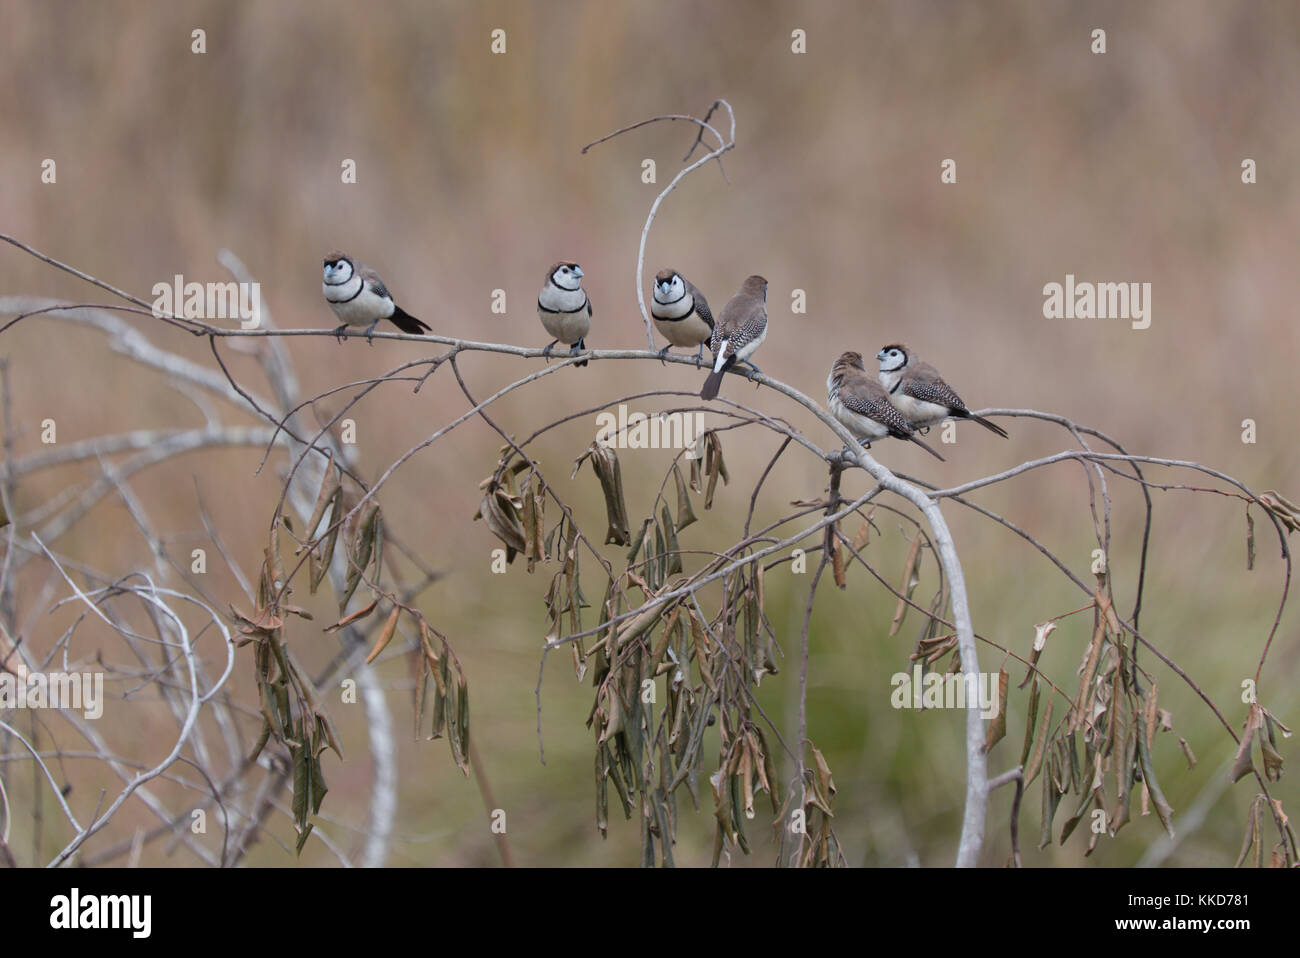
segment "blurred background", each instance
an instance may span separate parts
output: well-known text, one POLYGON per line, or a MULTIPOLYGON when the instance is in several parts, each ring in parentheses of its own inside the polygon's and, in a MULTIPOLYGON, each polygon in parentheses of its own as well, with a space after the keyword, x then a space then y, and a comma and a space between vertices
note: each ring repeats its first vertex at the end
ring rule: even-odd
MULTIPOLYGON (((215 256, 226 247, 245 261, 280 328, 335 326, 319 290, 321 257, 338 247, 378 268, 399 304, 446 336, 544 346, 534 298, 553 260, 578 260, 595 310, 590 347, 644 347, 634 277, 645 213, 696 136, 685 124, 655 124, 579 154, 587 142, 654 113, 702 113, 721 96, 736 109, 736 150, 687 178, 663 204, 647 245, 646 274, 674 265, 706 292, 716 313, 749 272, 769 278, 770 331, 758 364, 821 402, 833 357, 903 339, 938 366, 971 406, 1050 410, 1110 433, 1136 453, 1198 461, 1296 499, 1296 255, 1300 7, 1286 3, 863 3, 435 3, 7 2, 0 9, 0 231, 146 300, 155 282, 228 280, 215 256), (1116 319, 1044 319, 1043 286, 1072 274, 1085 281, 1152 284, 1150 329, 1116 319), (643 159, 657 161, 658 184, 641 182, 643 159), (1258 183, 1242 184, 1243 159, 1257 162, 1258 183), (791 313, 792 290, 806 291, 807 314, 791 313), (57 183, 40 182, 44 159, 57 161, 57 183), (507 291, 506 314, 490 311, 494 289, 507 291), (193 29, 206 31, 206 54, 191 53, 193 29), (807 53, 791 53, 794 29, 806 30, 807 53), (940 183, 941 162, 952 158, 958 181, 940 183), (506 54, 489 52, 496 28, 506 31, 506 54), (1090 52, 1095 28, 1106 30, 1106 53, 1090 52), (1257 443, 1242 443, 1242 420, 1256 422, 1257 443), (340 182, 346 159, 356 161, 356 183, 340 182)), ((520 865, 635 864, 639 829, 615 813, 605 842, 594 826, 589 684, 576 685, 567 653, 549 657, 542 686, 546 764, 538 762, 535 702, 549 568, 489 573, 494 538, 472 518, 501 442, 484 424, 470 421, 408 463, 385 488, 385 513, 429 565, 447 573, 419 602, 457 649, 470 682, 474 738, 520 865)), ((962 715, 893 711, 888 676, 908 668, 919 620, 887 637, 895 601, 855 568, 844 593, 823 580, 813 621, 807 730, 835 772, 837 833, 851 865, 950 865, 960 828, 964 780, 962 715)), ((1158 491, 1142 631, 1194 678, 1239 729, 1241 682, 1253 675, 1283 582, 1276 538, 1256 511, 1258 563, 1248 572, 1241 500, 1158 491)), ((85 327, 48 315, 27 319, 0 337, 10 371, 12 456, 41 453, 40 421, 55 418, 60 442, 203 423, 203 412, 85 327)), ((1154 758, 1181 833, 1167 853, 1154 815, 1134 821, 1085 860, 1095 864, 1225 865, 1236 859, 1255 782, 1225 785, 1234 743, 1200 700, 1170 671, 1156 667, 1163 706, 1200 761, 1190 772, 1172 734, 1160 737, 1154 758)), ((393 864, 484 865, 499 861, 477 788, 452 765, 445 743, 411 739, 411 681, 404 655, 380 664, 402 751, 393 864)), ((260 448, 197 452, 141 474, 130 485, 177 556, 206 541, 197 496, 246 572, 257 569, 285 463, 255 474, 260 448)), ((977 631, 1026 654, 1036 624, 1088 601, 1029 545, 967 509, 944 508, 963 559, 977 631)), ((1066 463, 978 493, 976 500, 1034 534, 1087 580, 1093 542, 1083 470, 1066 463)), ((494 406, 494 419, 520 437, 565 413, 644 388, 698 389, 703 374, 684 366, 607 362, 549 377, 494 406)), ((361 470, 369 478, 468 407, 446 369, 417 393, 393 383, 354 408, 361 470)), ((948 486, 1068 447, 1059 428, 1007 419, 1009 442, 964 426, 940 464, 916 448, 878 447, 890 468, 948 486)), ((361 843, 373 776, 360 709, 329 697, 348 760, 327 759, 323 829, 344 849, 361 843)), ((310 338, 285 341, 306 395, 380 373, 432 347, 310 338)), ((723 436, 732 483, 684 539, 720 549, 739 537, 753 482, 780 441, 744 429, 723 436)), ((110 497, 55 546, 88 566, 119 576, 155 561, 124 504, 110 497)), ((768 612, 787 657, 759 691, 764 708, 794 737, 800 625, 808 579, 770 575, 768 612)), ((603 529, 603 505, 590 470, 567 476, 597 427, 586 419, 554 431, 533 452, 594 533, 603 529)), ((105 303, 108 296, 8 245, 0 245, 0 293, 105 303)), ((19 582, 15 627, 41 656, 52 650, 71 614, 44 616, 50 567, 31 562, 19 582)), ((1136 489, 1112 483, 1116 595, 1130 613, 1143 512, 1136 489)), ((768 480, 756 525, 823 493, 825 466, 791 451, 768 480)), ((1280 720, 1296 725, 1297 614, 1286 612, 1260 694, 1280 720)), ((122 752, 148 762, 169 744, 148 730, 149 701, 112 702, 101 726, 122 752)), ((290 626, 293 652, 314 671, 338 651, 326 592, 307 603, 318 619, 290 626)), ((672 453, 623 453, 631 522, 646 514, 672 453)), ((787 418, 823 447, 836 441, 815 419, 775 394, 728 377, 723 394, 787 418)), ((1032 787, 1022 818, 1026 864, 1082 865, 1085 835, 1037 851, 1039 785, 1032 787)), ((1051 636, 1042 664, 1071 689, 1091 624, 1077 615, 1051 636)), ((714 840, 711 800, 682 807, 677 863, 707 865, 714 840)), ((534 362, 476 353, 461 361, 473 388, 484 396, 531 370, 534 362)), ((59 775, 76 784, 69 801, 88 816, 101 789, 121 786, 100 764, 65 759, 59 775)), ((93 462, 42 473, 17 491, 28 510, 96 471, 93 462)), ((213 367, 207 344, 137 315, 127 319, 159 345, 213 367)), ((1006 740, 989 757, 992 774, 1017 762, 1026 702, 1013 694, 1006 740)), ((984 862, 1006 860, 1009 792, 992 799, 984 862)), ((899 524, 885 522, 873 556, 897 580, 908 546, 899 524)), ((206 587, 223 601, 248 606, 234 576, 213 558, 206 587)), ((8 763, 16 812, 31 814, 30 763, 8 763)), ((765 804, 749 830, 755 853, 731 865, 771 863, 765 804)), ((250 864, 293 864, 293 855, 269 839, 252 850, 250 864)), ((247 649, 240 650, 233 687, 256 706, 247 649)), ((231 346, 232 372, 261 389, 257 364, 231 346)), ((109 842, 154 820, 128 805, 109 842)), ((67 840, 46 797, 44 852, 67 840)), ((144 849, 144 864, 183 863, 159 843, 144 849)), ((302 864, 334 864, 332 853, 309 841, 302 864)), ((1154 480, 1208 486, 1205 476, 1162 471, 1154 480)), ((1271 788, 1295 815, 1294 775, 1271 788)), ((31 821, 17 821, 14 849, 32 849, 31 821)), ((866 491, 861 473, 845 476, 845 493, 866 491)), ((918 594, 928 601, 935 575, 927 565, 918 594)), ((1000 654, 983 647, 981 667, 997 670, 1000 654)), ((269 828, 291 844, 287 818, 269 828)))

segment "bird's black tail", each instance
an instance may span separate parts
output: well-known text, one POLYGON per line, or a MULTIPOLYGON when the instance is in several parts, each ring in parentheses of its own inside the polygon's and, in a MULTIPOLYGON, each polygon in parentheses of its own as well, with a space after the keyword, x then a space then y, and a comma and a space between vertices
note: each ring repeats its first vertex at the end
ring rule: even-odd
POLYGON ((420 335, 432 331, 431 327, 420 320, 408 314, 399 307, 395 306, 394 313, 389 319, 402 332, 415 335, 420 335))
POLYGON ((969 418, 973 421, 978 423, 993 432, 1004 438, 1009 438, 1009 434, 1002 428, 986 418, 972 414, 969 418))
MULTIPOLYGON (((585 343, 585 339, 581 339, 571 347, 571 354, 574 354, 586 349, 585 343)), ((588 365, 590 361, 583 359, 572 364, 576 367, 584 367, 588 365)))
POLYGON ((733 357, 728 357, 717 371, 711 371, 705 381, 700 395, 702 399, 711 400, 718 395, 724 374, 732 365, 734 361, 733 357))

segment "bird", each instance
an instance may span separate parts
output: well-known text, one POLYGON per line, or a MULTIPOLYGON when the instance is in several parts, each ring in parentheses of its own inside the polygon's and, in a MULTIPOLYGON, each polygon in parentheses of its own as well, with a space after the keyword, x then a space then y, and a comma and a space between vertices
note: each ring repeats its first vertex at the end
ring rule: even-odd
POLYGON ((866 373, 862 355, 853 351, 846 351, 836 360, 827 379, 828 403, 831 412, 852 434, 869 448, 871 441, 887 437, 911 440, 943 462, 945 458, 916 436, 910 423, 890 402, 885 388, 866 373))
POLYGON ((372 346, 374 329, 382 319, 388 319, 402 332, 417 335, 432 331, 428 325, 407 313, 397 306, 387 288, 375 270, 341 252, 333 251, 324 258, 322 292, 331 309, 342 322, 333 332, 341 344, 347 327, 366 327, 365 334, 372 346))
MULTIPOLYGON (((570 354, 576 354, 585 348, 585 335, 589 332, 592 309, 587 293, 580 285, 584 272, 577 263, 560 261, 550 267, 538 299, 538 315, 547 333, 555 339, 544 348, 544 356, 548 358, 555 343, 562 343, 571 347, 570 354)), ((589 362, 584 359, 573 364, 585 367, 589 362)))
POLYGON ((656 274, 650 311, 656 328, 669 343, 659 353, 661 360, 673 346, 698 346, 696 361, 698 365, 702 359, 704 345, 710 342, 715 325, 713 316, 704 295, 675 269, 666 268, 656 274))
POLYGON ((891 403, 913 424, 924 423, 950 417, 973 420, 1003 438, 1009 437, 1006 431, 986 418, 971 413, 958 395, 941 377, 935 367, 918 359, 906 345, 896 343, 885 346, 876 355, 879 365, 879 381, 887 392, 891 403))
POLYGON ((749 379, 760 369, 748 360, 766 338, 768 319, 765 303, 768 281, 760 275, 751 275, 743 283, 738 293, 725 304, 712 332, 710 347, 714 357, 713 369, 706 379, 700 395, 702 399, 708 400, 717 397, 724 373, 737 362, 746 362, 751 368, 749 379))

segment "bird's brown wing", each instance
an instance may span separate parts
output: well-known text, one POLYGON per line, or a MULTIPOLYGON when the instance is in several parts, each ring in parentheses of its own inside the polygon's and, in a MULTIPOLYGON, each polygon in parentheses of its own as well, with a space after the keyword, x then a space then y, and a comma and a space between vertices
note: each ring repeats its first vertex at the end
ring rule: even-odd
POLYGON ((708 304, 704 296, 699 290, 692 286, 691 291, 693 299, 695 312, 703 319, 711 330, 715 329, 715 321, 708 304))
POLYGON ((392 299, 391 293, 387 289, 385 285, 377 273, 373 268, 366 266, 361 266, 358 271, 363 280, 371 287, 375 294, 383 298, 392 299))
POLYGON ((767 315, 765 306, 762 302, 752 300, 734 307, 734 299, 724 307, 722 318, 714 327, 711 343, 711 350, 716 354, 723 340, 728 340, 732 356, 750 342, 762 335, 767 325, 767 315))
POLYGON ((933 367, 925 363, 919 363, 900 384, 900 391, 916 400, 938 404, 960 412, 966 412, 967 408, 959 395, 944 381, 933 367))
POLYGON ((872 389, 870 382, 860 378, 846 378, 840 388, 840 400, 847 409, 880 423, 900 436, 910 436, 913 431, 912 426, 890 402, 882 389, 872 389))

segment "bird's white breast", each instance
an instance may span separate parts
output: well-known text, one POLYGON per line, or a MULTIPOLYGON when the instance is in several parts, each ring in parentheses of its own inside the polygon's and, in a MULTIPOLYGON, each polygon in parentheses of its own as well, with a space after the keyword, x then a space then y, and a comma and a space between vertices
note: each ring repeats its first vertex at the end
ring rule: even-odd
POLYGON ((542 290, 539 296, 539 304, 547 310, 566 313, 576 311, 585 305, 587 300, 586 293, 580 288, 572 290, 563 289, 549 282, 542 290))
POLYGON ((363 280, 359 275, 354 275, 348 282, 335 285, 323 284, 322 288, 325 298, 338 318, 347 325, 366 326, 378 320, 391 316, 394 311, 394 304, 391 299, 378 296, 368 284, 362 288, 363 280))
POLYGON ((693 298, 688 295, 684 295, 677 300, 666 303, 662 302, 656 298, 652 300, 651 311, 652 317, 673 320, 680 319, 691 313, 694 308, 693 298))

